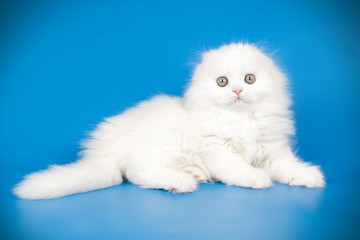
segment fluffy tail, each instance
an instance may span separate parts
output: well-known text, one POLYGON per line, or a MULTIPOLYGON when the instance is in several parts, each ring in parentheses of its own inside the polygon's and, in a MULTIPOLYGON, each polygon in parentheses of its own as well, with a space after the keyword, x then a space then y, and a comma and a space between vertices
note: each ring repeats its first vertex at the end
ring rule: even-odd
POLYGON ((24 180, 17 185, 13 190, 14 194, 23 199, 48 199, 61 197, 67 195, 108 187, 122 183, 122 178, 119 169, 113 166, 90 162, 77 161, 78 162, 60 166, 54 165, 45 170, 27 175, 24 180))

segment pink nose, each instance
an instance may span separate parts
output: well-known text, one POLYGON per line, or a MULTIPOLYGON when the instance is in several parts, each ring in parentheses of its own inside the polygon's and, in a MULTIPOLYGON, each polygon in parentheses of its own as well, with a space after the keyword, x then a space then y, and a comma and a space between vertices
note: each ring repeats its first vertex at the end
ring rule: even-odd
POLYGON ((234 94, 235 92, 237 96, 238 94, 238 97, 243 90, 233 90, 234 94))

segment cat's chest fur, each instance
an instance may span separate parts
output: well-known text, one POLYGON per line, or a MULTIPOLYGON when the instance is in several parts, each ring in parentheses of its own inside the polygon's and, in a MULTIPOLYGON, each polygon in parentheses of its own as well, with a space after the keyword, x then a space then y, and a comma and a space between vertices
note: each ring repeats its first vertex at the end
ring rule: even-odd
POLYGON ((262 130, 262 125, 254 112, 242 111, 244 112, 230 112, 208 113, 206 117, 204 116, 199 120, 201 128, 202 138, 207 146, 211 148, 213 144, 225 146, 228 150, 240 155, 249 163, 256 164, 255 162, 263 159, 264 153, 261 143, 264 133, 262 130))

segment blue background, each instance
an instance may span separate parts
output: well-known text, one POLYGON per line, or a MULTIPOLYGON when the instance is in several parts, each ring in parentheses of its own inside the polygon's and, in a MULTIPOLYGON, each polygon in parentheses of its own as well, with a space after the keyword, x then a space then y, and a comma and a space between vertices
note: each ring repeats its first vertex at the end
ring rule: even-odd
POLYGON ((1 209, 0 226, 2 239, 258 239, 355 239, 360 237, 359 148, 360 10, 356 1, 186 1, 14 1, 0 4, 0 143, 1 209), (220 183, 201 185, 198 192, 182 195, 177 195, 158 190, 145 190, 128 183, 102 190, 51 200, 29 201, 16 199, 9 190, 26 174, 41 169, 52 163, 62 164, 75 160, 79 142, 102 118, 113 115, 138 102, 158 93, 181 95, 186 80, 190 78, 192 69, 191 65, 200 50, 239 40, 267 43, 269 50, 278 50, 276 58, 291 80, 291 88, 293 93, 299 155, 306 160, 321 165, 327 178, 328 186, 323 189, 309 189, 278 184, 269 189, 255 190, 226 186, 220 183))

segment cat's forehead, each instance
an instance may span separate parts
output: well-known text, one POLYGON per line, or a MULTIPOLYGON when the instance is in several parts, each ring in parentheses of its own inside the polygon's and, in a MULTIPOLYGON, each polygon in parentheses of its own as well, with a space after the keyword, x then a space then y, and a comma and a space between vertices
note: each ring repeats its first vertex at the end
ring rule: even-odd
POLYGON ((224 70, 231 71, 237 69, 246 71, 247 70, 254 70, 263 67, 270 66, 272 62, 260 49, 252 45, 248 44, 243 44, 240 43, 236 44, 232 44, 223 46, 217 49, 211 50, 207 52, 203 55, 202 63, 207 67, 211 66, 210 69, 214 71, 219 70, 224 70))

